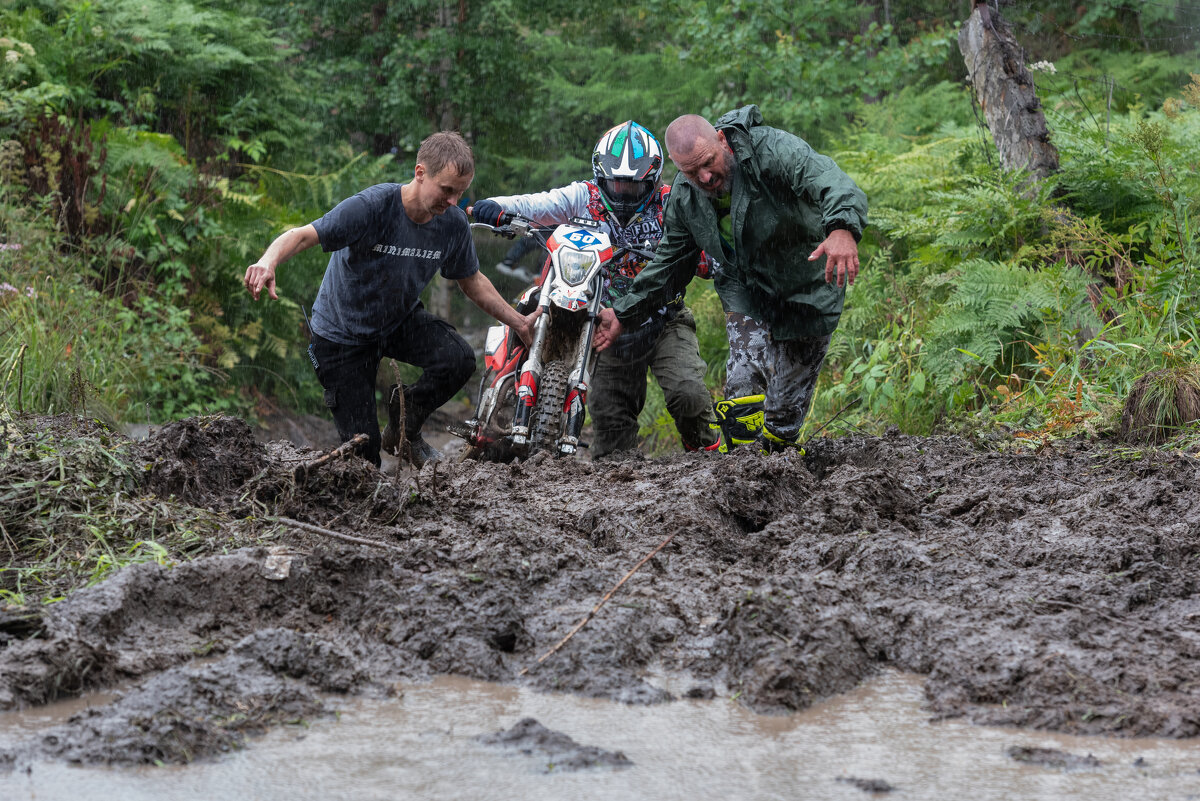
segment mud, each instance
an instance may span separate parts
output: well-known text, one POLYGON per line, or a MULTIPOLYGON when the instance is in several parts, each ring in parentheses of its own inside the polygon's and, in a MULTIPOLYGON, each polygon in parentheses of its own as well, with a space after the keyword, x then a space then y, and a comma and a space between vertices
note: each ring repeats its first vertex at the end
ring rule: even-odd
POLYGON ((570 771, 604 767, 617 769, 634 765, 623 753, 609 751, 593 746, 581 745, 565 734, 548 729, 533 718, 524 718, 507 730, 477 737, 478 742, 486 745, 510 749, 537 761, 543 773, 570 771))
POLYGON ((1083 756, 1067 753, 1054 749, 1036 747, 1014 746, 1008 749, 1007 753, 1009 757, 1019 762, 1064 770, 1092 769, 1101 767, 1102 763, 1090 754, 1083 756))
POLYGON ((878 794, 893 792, 896 788, 884 780, 876 779, 865 779, 849 777, 838 777, 836 781, 849 784, 867 793, 878 794))
POLYGON ((395 476, 355 460, 330 462, 295 482, 294 467, 318 455, 285 442, 258 445, 235 423, 205 419, 164 427, 143 444, 153 489, 217 514, 230 544, 253 537, 273 547, 240 548, 169 566, 143 563, 40 611, 11 610, 0 645, 0 710, 40 703, 92 689, 125 686, 120 698, 0 757, 1 766, 47 757, 82 762, 186 761, 240 746, 246 733, 322 714, 321 692, 388 693, 393 683, 447 673, 635 703, 660 703, 674 697, 733 697, 757 711, 787 712, 848 690, 885 667, 923 674, 930 715, 1075 733, 1177 737, 1200 735, 1199 460, 1188 454, 1117 449, 1102 442, 1061 442, 1026 453, 952 438, 866 437, 820 440, 800 457, 690 454, 654 460, 633 456, 595 462, 534 459, 525 464, 442 463, 395 476), (638 561, 670 534, 675 535, 560 652, 536 664, 638 561), (380 542, 387 548, 355 545, 279 522, 281 517, 380 542))

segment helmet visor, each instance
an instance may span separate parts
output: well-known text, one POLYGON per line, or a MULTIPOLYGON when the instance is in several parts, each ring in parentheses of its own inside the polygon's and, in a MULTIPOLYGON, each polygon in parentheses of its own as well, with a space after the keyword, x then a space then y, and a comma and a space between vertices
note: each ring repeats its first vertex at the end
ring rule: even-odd
POLYGON ((612 179, 601 179, 601 185, 607 195, 614 201, 637 204, 644 200, 653 190, 654 186, 653 182, 612 179))

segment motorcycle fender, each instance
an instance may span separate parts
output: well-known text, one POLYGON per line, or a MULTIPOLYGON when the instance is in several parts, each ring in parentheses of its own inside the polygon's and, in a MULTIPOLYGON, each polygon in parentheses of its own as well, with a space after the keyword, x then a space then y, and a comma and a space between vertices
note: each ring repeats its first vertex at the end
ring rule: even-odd
POLYGON ((569 311, 575 312, 587 307, 591 299, 591 291, 587 285, 576 287, 555 286, 551 288, 550 297, 550 302, 569 311))
POLYGON ((518 363, 525 357, 526 348, 514 331, 507 326, 494 326, 489 328, 484 361, 486 368, 499 375, 504 375, 513 371, 518 363), (498 341, 493 341, 493 332, 497 332, 494 338, 498 341))

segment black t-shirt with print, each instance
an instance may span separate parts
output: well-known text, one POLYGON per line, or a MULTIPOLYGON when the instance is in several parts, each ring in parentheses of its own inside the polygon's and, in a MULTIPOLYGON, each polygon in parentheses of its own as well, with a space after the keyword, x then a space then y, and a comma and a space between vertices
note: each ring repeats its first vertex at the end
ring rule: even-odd
POLYGON ((478 271, 478 262, 465 213, 455 205, 423 224, 415 225, 404 210, 400 184, 387 183, 372 186, 340 203, 313 223, 324 251, 332 253, 313 308, 311 329, 321 337, 344 344, 359 344, 384 338, 396 330, 416 308, 422 291, 439 271, 446 279, 463 279, 478 271))

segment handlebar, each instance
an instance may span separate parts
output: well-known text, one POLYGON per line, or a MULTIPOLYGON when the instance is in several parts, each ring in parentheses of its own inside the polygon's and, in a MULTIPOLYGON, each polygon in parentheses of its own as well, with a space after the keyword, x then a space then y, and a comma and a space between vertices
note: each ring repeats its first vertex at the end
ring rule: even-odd
POLYGON ((538 226, 532 221, 514 212, 504 212, 499 219, 499 225, 478 222, 470 223, 470 228, 481 228, 486 229, 498 235, 511 239, 519 236, 523 237, 530 236, 535 237, 544 247, 549 237, 547 232, 551 229, 538 226))
MULTIPOLYGON (((556 226, 542 227, 515 212, 504 212, 499 219, 499 225, 478 222, 470 223, 470 228, 483 228, 510 239, 517 237, 534 236, 544 247, 549 238, 549 232, 556 226)), ((628 253, 632 253, 648 261, 654 258, 654 246, 648 241, 644 243, 647 247, 642 247, 618 240, 614 244, 614 260, 628 253)))
POLYGON ((653 259, 655 255, 653 251, 631 246, 620 246, 614 250, 613 260, 614 260, 628 253, 631 253, 649 261, 653 259))

